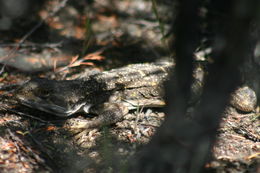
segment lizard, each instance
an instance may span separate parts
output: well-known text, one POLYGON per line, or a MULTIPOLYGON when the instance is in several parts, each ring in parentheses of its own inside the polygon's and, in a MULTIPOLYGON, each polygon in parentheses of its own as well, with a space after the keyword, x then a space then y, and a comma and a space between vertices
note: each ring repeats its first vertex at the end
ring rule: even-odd
MULTIPOLYGON (((94 73, 82 79, 72 80, 63 80, 59 81, 41 78, 33 79, 27 82, 18 89, 16 90, 15 95, 19 102, 23 105, 49 113, 61 117, 67 117, 78 112, 97 114, 98 118, 91 121, 77 124, 77 128, 95 128, 104 125, 109 125, 121 121, 126 114, 131 110, 140 107, 165 107, 163 83, 169 79, 169 75, 173 68, 173 63, 169 62, 158 62, 156 63, 152 63, 134 64, 108 71, 94 73)), ((232 106, 241 111, 248 112, 253 111, 256 105, 256 96, 253 90, 248 87, 243 87, 235 91, 231 96, 230 102, 232 106)), ((199 81, 192 85, 191 90, 194 90, 193 95, 195 95, 202 89, 201 78, 199 81)))
POLYGON ((38 78, 32 79, 20 86, 15 92, 16 99, 23 105, 55 115, 55 116, 66 117, 70 116, 78 112, 97 114, 99 118, 84 124, 84 128, 92 128, 115 123, 121 120, 130 110, 137 109, 137 107, 163 107, 165 103, 163 98, 164 94, 163 84, 169 77, 170 72, 173 66, 173 62, 158 62, 156 63, 150 63, 134 64, 108 71, 94 73, 81 79, 71 80, 53 80, 42 78, 38 78))

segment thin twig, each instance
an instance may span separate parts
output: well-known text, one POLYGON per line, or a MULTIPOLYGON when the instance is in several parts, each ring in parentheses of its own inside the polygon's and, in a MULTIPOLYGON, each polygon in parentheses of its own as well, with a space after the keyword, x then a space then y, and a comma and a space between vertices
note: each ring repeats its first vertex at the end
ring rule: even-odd
MULTIPOLYGON (((59 5, 56 6, 56 9, 55 7, 51 13, 50 11, 50 14, 43 19, 38 22, 29 32, 27 32, 17 44, 17 46, 10 50, 5 57, 2 58, 2 60, 6 60, 6 59, 10 58, 10 56, 14 54, 20 47, 23 42, 33 33, 49 18, 52 17, 65 6, 68 0, 62 0, 59 5)), ((2 74, 7 63, 6 61, 4 64, 3 62, 3 66, 0 71, 0 74, 2 74)))
POLYGON ((53 124, 50 122, 37 117, 27 114, 22 112, 7 108, 4 108, 7 110, 13 113, 15 113, 19 115, 28 117, 39 121, 43 123, 49 124, 53 124))
MULTIPOLYGON (((20 142, 18 143, 24 144, 24 142, 18 137, 9 129, 7 129, 8 132, 10 136, 13 141, 18 152, 19 158, 21 161, 21 151, 17 143, 20 142)), ((41 158, 33 151, 32 150, 31 148, 26 146, 25 144, 24 147, 26 147, 26 151, 27 149, 30 153, 35 159, 36 160, 40 163, 44 163, 44 160, 41 158)), ((38 142, 36 142, 38 146, 42 149, 43 146, 40 144, 41 143, 36 140, 37 139, 32 138, 34 142, 36 141, 38 142)), ((47 153, 46 152, 46 151, 47 150, 42 150, 42 152, 44 151, 51 160, 53 158, 47 153)), ((32 137, 32 136, 28 130, 29 129, 27 129, 29 136, 32 137)))
POLYGON ((16 149, 17 149, 17 154, 20 161, 22 161, 22 158, 20 149, 18 145, 17 146, 18 140, 20 143, 20 139, 17 138, 10 129, 7 129, 7 131, 9 134, 14 144, 16 149))
MULTIPOLYGON (((20 44, 20 48, 25 48, 29 47, 36 48, 34 47, 38 48, 36 47, 43 48, 56 48, 61 46, 62 45, 62 41, 61 41, 57 43, 45 43, 41 44, 37 43, 24 43, 20 44)), ((6 44, 0 44, 0 47, 17 47, 17 43, 8 43, 6 44)))

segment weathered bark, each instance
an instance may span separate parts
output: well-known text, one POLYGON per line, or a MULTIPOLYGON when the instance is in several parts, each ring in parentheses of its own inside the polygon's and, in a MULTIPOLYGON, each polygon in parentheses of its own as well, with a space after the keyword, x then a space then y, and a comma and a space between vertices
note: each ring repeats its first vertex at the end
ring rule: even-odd
POLYGON ((185 118, 186 110, 188 104, 192 69, 192 57, 198 41, 198 13, 199 1, 180 1, 179 15, 177 19, 176 32, 176 41, 174 45, 176 46, 176 66, 175 73, 171 80, 167 85, 166 91, 168 104, 166 111, 167 118, 151 141, 139 155, 130 170, 130 172, 140 172, 144 173, 157 172, 193 172, 191 173, 200 172, 208 159, 210 155, 210 149, 214 142, 217 129, 223 112, 227 103, 230 93, 241 83, 241 79, 239 69, 249 54, 252 53, 252 46, 250 38, 250 25, 256 14, 258 1, 247 1, 243 0, 237 1, 219 1, 220 6, 218 8, 223 9, 227 16, 225 20, 217 22, 223 26, 216 35, 214 43, 213 52, 214 63, 209 68, 209 74, 205 84, 200 104, 194 113, 194 120, 189 120, 185 118), (224 8, 227 4, 228 8, 224 8))

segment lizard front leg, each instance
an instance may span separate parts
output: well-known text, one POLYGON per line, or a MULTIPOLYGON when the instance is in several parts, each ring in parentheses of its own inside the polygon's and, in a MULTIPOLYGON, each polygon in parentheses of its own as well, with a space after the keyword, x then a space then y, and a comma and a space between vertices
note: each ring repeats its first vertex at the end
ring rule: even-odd
POLYGON ((93 113, 98 115, 99 116, 95 119, 90 121, 88 120, 81 120, 77 122, 69 122, 65 125, 69 128, 74 129, 85 129, 100 128, 100 127, 108 125, 113 124, 122 120, 123 118, 128 112, 129 111, 127 107, 121 104, 117 103, 116 103, 107 102, 102 104, 91 107, 88 109, 88 113, 93 113))

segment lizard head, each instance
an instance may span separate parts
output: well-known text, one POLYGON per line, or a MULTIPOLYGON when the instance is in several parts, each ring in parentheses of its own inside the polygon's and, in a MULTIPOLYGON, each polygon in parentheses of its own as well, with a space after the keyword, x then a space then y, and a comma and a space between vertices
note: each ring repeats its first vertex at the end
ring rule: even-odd
POLYGON ((81 109, 85 104, 82 92, 83 92, 78 86, 78 81, 57 81, 45 79, 34 79, 25 83, 20 87, 16 90, 14 95, 18 101, 22 104, 26 106, 56 115, 65 117, 70 115, 81 110, 81 109))

